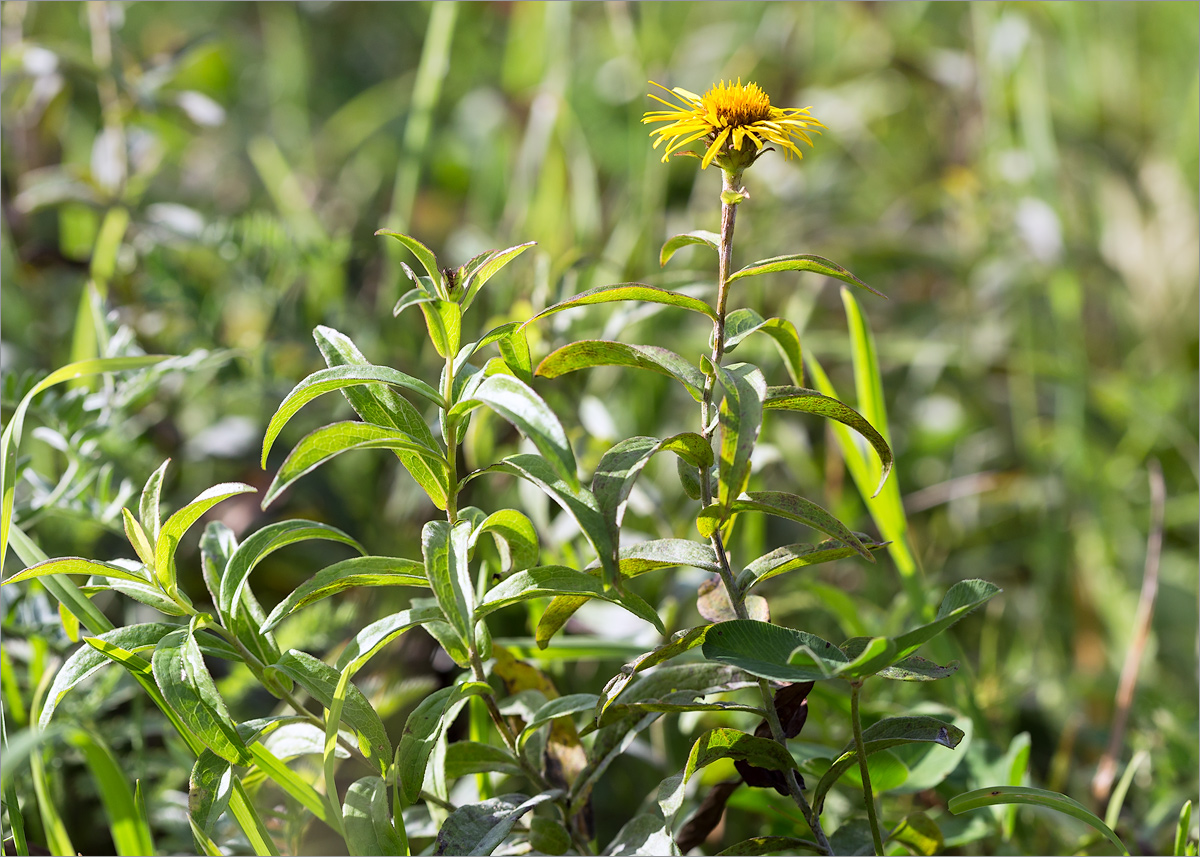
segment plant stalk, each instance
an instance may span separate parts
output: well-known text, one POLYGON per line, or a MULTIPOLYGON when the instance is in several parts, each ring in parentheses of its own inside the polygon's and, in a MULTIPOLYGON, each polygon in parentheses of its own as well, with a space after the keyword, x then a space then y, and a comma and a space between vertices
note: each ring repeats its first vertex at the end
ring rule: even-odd
POLYGON ((854 740, 862 781, 864 798, 876 856, 883 855, 884 851, 880 834, 869 773, 869 769, 859 710, 859 700, 862 684, 861 680, 851 681, 851 716, 854 740))

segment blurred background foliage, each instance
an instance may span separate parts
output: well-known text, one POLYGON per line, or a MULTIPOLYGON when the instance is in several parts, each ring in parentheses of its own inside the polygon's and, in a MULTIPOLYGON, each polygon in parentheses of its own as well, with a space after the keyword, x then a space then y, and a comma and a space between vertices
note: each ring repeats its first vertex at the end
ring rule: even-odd
MULTIPOLYGON (((967 668, 937 694, 973 718, 978 766, 1028 731, 1034 782, 1089 802, 1091 779, 1111 733, 1118 676, 1132 642, 1150 523, 1149 462, 1160 461, 1167 491, 1158 599, 1120 762, 1145 749, 1119 828, 1135 849, 1165 849, 1180 804, 1197 793, 1198 244, 1198 19, 1196 3, 115 3, 5 3, 0 7, 4 418, 37 375, 84 355, 136 351, 190 355, 188 367, 142 380, 81 386, 42 402, 16 514, 50 555, 122 556, 119 508, 165 456, 175 459, 163 495, 176 508, 216 481, 268 482, 256 461, 264 424, 283 394, 322 362, 309 333, 319 323, 347 332, 371 360, 432 378, 440 366, 415 313, 392 319, 404 250, 372 233, 383 225, 420 237, 449 265, 489 248, 538 241, 482 294, 474 334, 594 285, 631 280, 711 290, 713 260, 690 249, 661 271, 657 248, 672 233, 718 226, 719 175, 685 158, 662 165, 640 122, 649 80, 702 92, 717 79, 757 80, 780 106, 808 106, 828 128, 800 163, 769 154, 749 172, 734 264, 783 253, 814 252, 840 262, 890 297, 862 301, 878 343, 901 490, 932 601, 957 579, 987 577, 1006 591, 958 633, 967 668)), ((265 514, 253 500, 224 503, 219 516, 241 533, 280 517, 311 516, 343 527, 379 555, 412 554, 432 509, 391 457, 359 452, 311 474, 265 514)), ((619 437, 689 429, 684 401, 659 376, 597 371, 538 386, 568 422, 585 471, 619 437)), ((895 572, 886 559, 876 568, 847 560, 767 588, 776 621, 831 636, 898 627, 904 616, 895 572)), ((142 779, 167 848, 192 848, 181 813, 187 766, 150 731, 138 695, 114 674, 63 709, 105 730, 132 776, 142 779)), ((753 279, 734 302, 794 321, 843 394, 853 391, 843 311, 835 290, 813 274, 753 279)), ((779 421, 756 463, 765 484, 788 479, 860 530, 872 526, 821 424, 779 421)), ((3 590, 6 717, 19 728, 38 677, 69 646, 48 603, 3 590)), ((697 358, 705 347, 704 325, 668 314, 608 309, 585 318, 564 312, 535 328, 534 356, 576 337, 664 343, 697 358)), ((681 722, 614 767, 596 805, 601 841, 635 811, 648 773, 677 770, 697 723, 681 722)), ((439 680, 446 666, 415 642, 363 686, 393 719, 439 680)), ((310 610, 281 642, 319 652, 398 604, 377 595, 310 610)), ((651 536, 675 534, 686 502, 665 466, 635 496, 629 523, 651 536)), ((254 584, 268 606, 321 565, 320 548, 266 562, 254 584)), ((1074 847, 1081 830, 1029 813, 1009 850, 1074 847)), ((844 696, 838 689, 816 692, 806 739, 840 742, 844 696)), ((520 490, 560 560, 586 554, 541 499, 520 490)), ((756 794, 735 798, 726 825, 747 835, 791 821, 748 811, 774 799, 756 794)), ((694 624, 694 578, 680 573, 652 593, 675 604, 674 627, 694 624)), ((477 418, 465 454, 484 464, 517 441, 477 418)), ((60 798, 85 799, 90 786, 77 759, 61 755, 60 798)), ((559 671, 562 691, 591 690, 617 663, 559 671)), ((642 630, 582 612, 579 627, 655 644, 642 630)), ((327 396, 290 430, 290 439, 348 409, 327 396)), ((222 687, 244 717, 260 704, 235 672, 222 687)), ((738 545, 746 551, 785 536, 746 524, 738 545)), ((931 697, 924 689, 873 702, 878 714, 931 697)), ((470 501, 489 509, 510 486, 479 484, 470 501)), ((743 348, 783 376, 772 352, 743 348)), ((518 615, 508 633, 530 633, 518 615)))

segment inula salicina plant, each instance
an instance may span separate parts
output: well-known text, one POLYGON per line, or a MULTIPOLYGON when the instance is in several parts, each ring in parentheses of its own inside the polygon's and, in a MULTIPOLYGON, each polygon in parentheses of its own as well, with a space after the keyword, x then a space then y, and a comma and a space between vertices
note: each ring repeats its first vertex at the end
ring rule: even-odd
MULTIPOLYGON (((1012 807, 975 829, 953 824, 955 815, 991 804, 1033 803, 1076 816, 1125 851, 1110 827, 1068 797, 1021 786, 1029 750, 1018 742, 996 766, 996 784, 925 805, 879 797, 897 785, 898 749, 923 751, 929 788, 946 779, 968 722, 951 711, 904 712, 866 722, 861 700, 891 682, 964 681, 941 634, 1000 591, 984 580, 963 580, 936 594, 927 593, 907 543, 870 330, 852 290, 881 295, 840 265, 810 253, 788 253, 733 268, 738 210, 751 204, 754 162, 774 149, 797 159, 822 126, 806 109, 778 109, 759 86, 737 81, 697 94, 674 88, 645 119, 665 156, 690 156, 721 173, 719 232, 699 230, 667 238, 660 262, 691 246, 715 254, 716 289, 673 291, 636 282, 592 288, 520 321, 481 331, 470 311, 484 287, 533 242, 482 254, 457 268, 445 267, 419 239, 388 230, 416 259, 394 313, 420 312, 443 369, 428 380, 370 361, 348 336, 326 326, 313 332, 327 367, 301 380, 276 409, 262 444, 263 467, 283 428, 309 401, 339 392, 359 416, 308 433, 287 455, 262 498, 266 508, 296 480, 343 452, 389 449, 440 513, 422 528, 420 557, 375 556, 349 532, 310 520, 278 520, 240 539, 223 523, 209 523, 198 539, 207 602, 195 601, 179 587, 176 550, 215 503, 255 490, 242 483, 218 484, 169 516, 159 511, 166 462, 149 477, 135 510, 121 511, 133 557, 104 562, 81 558, 47 559, 12 520, 18 449, 29 402, 44 389, 72 378, 151 366, 163 358, 136 355, 74 363, 30 389, 4 431, 2 558, 10 543, 27 566, 4 584, 37 580, 58 600, 69 633, 87 635, 33 702, 39 731, 6 750, 6 762, 30 754, 43 831, 55 853, 73 853, 46 789, 37 743, 53 736, 81 747, 98 782, 118 852, 153 853, 141 786, 130 786, 101 738, 54 718, 63 696, 110 663, 121 665, 163 713, 193 756, 187 817, 199 853, 281 853, 314 821, 354 854, 680 854, 706 842, 722 854, 932 853, 1013 828, 1012 807), (680 385, 694 403, 688 432, 628 437, 603 452, 589 477, 582 475, 566 426, 540 393, 563 375, 602 366, 657 373, 680 385), (835 641, 774 622, 760 583, 847 557, 888 573, 879 557, 890 557, 906 594, 893 631, 835 641), (542 664, 493 639, 489 623, 500 610, 525 609, 545 659, 573 657, 556 636, 590 599, 615 604, 664 635, 662 644, 637 656, 591 692, 561 694, 542 664), (761 485, 754 450, 777 421, 827 419, 882 538, 854 532, 811 498, 761 485), (811 271, 842 283, 858 390, 858 410, 841 401, 788 318, 766 318, 744 304, 743 284, 760 274, 811 271), (605 340, 572 341, 533 363, 528 332, 551 314, 629 300, 704 317, 711 323, 710 349, 698 356, 654 345, 605 340), (654 724, 697 714, 711 727, 694 736, 681 768, 648 787, 641 809, 600 840, 593 796, 605 788, 606 769, 654 724), (452 683, 425 695, 394 736, 353 679, 399 637, 418 628, 433 636, 460 671, 452 683), (372 623, 325 657, 277 643, 276 630, 302 610, 354 587, 408 587, 409 607, 372 623), (573 563, 547 564, 534 517, 518 508, 479 508, 462 501, 472 482, 508 477, 530 483, 561 507, 591 551, 573 563), (627 538, 622 525, 635 483, 655 454, 673 457, 688 511, 667 538, 627 538), (270 553, 309 540, 339 541, 356 555, 317 572, 268 611, 255 596, 251 572, 270 553), (793 804, 789 833, 713 844, 723 810, 739 789, 773 790, 793 804), (694 598, 702 624, 668 633, 665 606, 642 597, 641 575, 669 575, 682 566, 708 573, 694 598), (466 468, 462 449, 468 428, 481 411, 493 411, 528 440, 528 450, 466 468), (232 716, 212 676, 214 660, 242 665, 277 702, 272 714, 240 722, 232 716), (819 539, 778 544, 760 556, 738 555, 737 525, 758 515, 782 519, 786 532, 812 529, 819 539), (162 621, 114 627, 89 598, 110 589, 159 611, 162 621), (809 696, 818 682, 848 691, 848 706, 812 712, 844 745, 808 741, 809 696), (757 333, 771 338, 782 360, 763 367, 737 359, 739 346, 757 333), (716 763, 734 778, 702 790, 698 771, 716 763), (282 816, 264 798, 269 786, 286 809, 282 816)), ((15 849, 28 854, 26 833, 10 777, 4 788, 15 849)))

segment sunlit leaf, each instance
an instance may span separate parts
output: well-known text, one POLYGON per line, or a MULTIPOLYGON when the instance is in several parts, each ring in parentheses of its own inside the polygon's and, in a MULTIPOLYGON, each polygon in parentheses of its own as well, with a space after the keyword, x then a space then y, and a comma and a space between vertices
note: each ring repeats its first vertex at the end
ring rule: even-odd
POLYGON ((667 349, 654 346, 635 345, 618 342, 599 340, 586 340, 572 343, 561 347, 544 358, 535 371, 536 375, 553 378, 581 369, 604 365, 623 366, 645 369, 674 378, 679 381, 698 403, 703 397, 704 377, 698 369, 681 356, 667 349))
POLYGON ((866 290, 880 297, 885 296, 859 279, 846 269, 827 259, 814 255, 797 254, 780 256, 755 262, 730 275, 728 282, 732 283, 743 278, 768 273, 787 271, 808 271, 831 277, 866 290))
POLYGON ((527 325, 539 319, 555 313, 581 306, 623 301, 639 301, 673 306, 704 314, 715 321, 717 317, 715 310, 702 300, 641 283, 624 283, 593 288, 543 310, 524 323, 527 325))

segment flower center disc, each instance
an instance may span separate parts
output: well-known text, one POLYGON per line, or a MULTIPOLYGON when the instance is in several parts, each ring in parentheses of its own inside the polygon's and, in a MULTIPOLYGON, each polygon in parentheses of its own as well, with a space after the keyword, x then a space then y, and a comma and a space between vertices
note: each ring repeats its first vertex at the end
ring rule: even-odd
POLYGON ((703 95, 703 103, 722 120, 724 125, 731 127, 747 126, 771 118, 771 107, 769 97, 757 84, 742 85, 722 82, 703 95))

